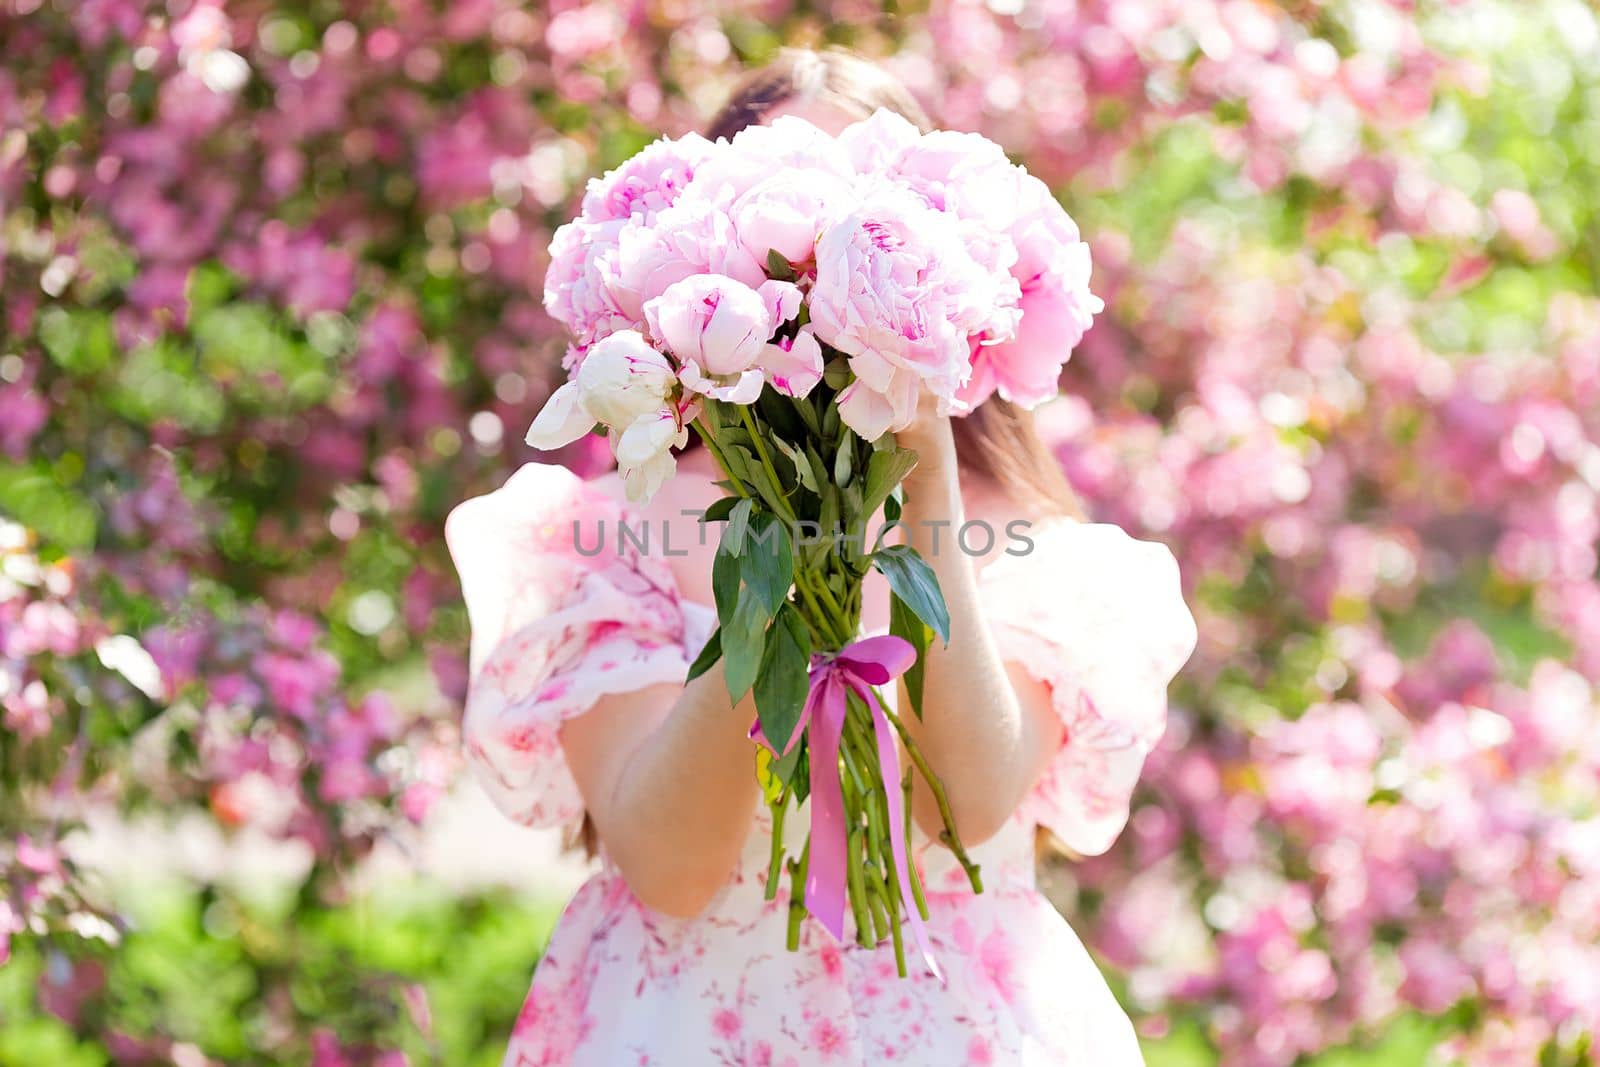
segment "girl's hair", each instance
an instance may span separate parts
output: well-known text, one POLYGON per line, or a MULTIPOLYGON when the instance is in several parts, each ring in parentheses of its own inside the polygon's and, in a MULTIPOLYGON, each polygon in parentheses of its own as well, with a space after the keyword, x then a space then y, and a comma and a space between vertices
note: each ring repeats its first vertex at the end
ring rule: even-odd
MULTIPOLYGON (((745 74, 734 87, 727 102, 711 121, 705 134, 712 139, 729 138, 746 127, 762 123, 773 111, 787 104, 822 103, 865 119, 880 107, 896 112, 924 131, 932 128, 927 116, 906 87, 883 68, 848 50, 783 49, 769 65, 745 74)), ((1017 506, 1038 516, 1059 515, 1083 518, 1083 508, 1064 476, 1059 463, 1037 435, 1032 414, 995 395, 967 416, 951 421, 962 467, 990 481, 1017 506)))

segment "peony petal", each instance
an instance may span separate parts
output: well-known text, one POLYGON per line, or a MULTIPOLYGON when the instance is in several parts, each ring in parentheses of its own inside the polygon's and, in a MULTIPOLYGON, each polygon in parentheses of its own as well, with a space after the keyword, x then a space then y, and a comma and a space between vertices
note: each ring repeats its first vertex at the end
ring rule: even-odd
POLYGON ((575 377, 580 389, 582 405, 595 419, 608 426, 624 427, 640 416, 658 411, 676 385, 676 372, 667 357, 649 345, 637 331, 623 330, 612 334, 593 345, 575 377))
POLYGON ((687 392, 704 395, 717 384, 714 379, 704 373, 696 363, 686 363, 679 372, 679 380, 687 392))
POLYGON ((795 318, 800 308, 803 298, 802 292, 793 282, 770 279, 760 285, 758 292, 765 304, 774 329, 795 318))
POLYGON ((614 450, 628 499, 637 504, 649 499, 676 470, 676 461, 671 450, 687 443, 687 430, 680 426, 674 408, 665 408, 660 411, 641 417, 614 438, 614 450))
POLYGON ((676 471, 676 459, 668 452, 656 456, 636 467, 619 468, 619 474, 623 482, 626 497, 632 504, 645 504, 676 471))
POLYGON ((723 401, 740 405, 755 404, 766 382, 760 369, 753 368, 743 372, 735 383, 709 390, 708 395, 723 401))
POLYGON ((842 421, 864 439, 874 441, 888 431, 894 420, 895 412, 887 397, 869 388, 861 381, 857 379, 840 392, 836 399, 842 421))
POLYGON ((907 119, 895 112, 880 107, 872 116, 855 123, 839 133, 837 141, 857 171, 867 175, 885 170, 922 137, 921 131, 907 119))
POLYGON ((761 370, 754 368, 744 371, 731 383, 723 383, 704 374, 692 363, 683 368, 680 378, 686 390, 727 402, 742 405, 752 404, 757 400, 764 385, 764 377, 761 370))
POLYGON ((622 431, 616 438, 615 453, 619 466, 629 467, 640 466, 660 454, 670 450, 679 434, 675 413, 668 408, 658 412, 642 416, 622 431))
POLYGON ((820 344, 810 328, 801 328, 793 339, 785 344, 768 344, 761 362, 762 368, 776 390, 786 396, 804 399, 822 378, 824 362, 820 344))
POLYGON ((979 348, 974 350, 971 377, 957 392, 952 409, 953 413, 960 415, 968 414, 995 393, 997 384, 994 366, 988 349, 979 348))
POLYGON ((576 441, 591 431, 597 421, 581 406, 579 385, 575 382, 567 382, 552 394, 531 425, 525 439, 527 444, 541 450, 554 450, 576 441))
POLYGON ((644 304, 644 312, 651 337, 677 357, 681 363, 702 362, 699 334, 699 320, 693 313, 688 301, 682 298, 685 291, 678 289, 693 278, 671 284, 664 293, 644 304))

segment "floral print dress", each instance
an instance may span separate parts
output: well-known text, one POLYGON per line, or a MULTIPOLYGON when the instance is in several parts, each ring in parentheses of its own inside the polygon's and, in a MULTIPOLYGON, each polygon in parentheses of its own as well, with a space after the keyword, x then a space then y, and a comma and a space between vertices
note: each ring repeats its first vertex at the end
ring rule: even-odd
MULTIPOLYGON (((913 965, 908 979, 898 978, 891 949, 842 944, 808 919, 798 952, 786 951, 787 881, 773 902, 763 900, 771 822, 759 803, 740 866, 705 911, 692 919, 669 918, 642 905, 610 862, 576 893, 552 935, 505 1056, 508 1067, 801 1067, 866 1064, 1123 1067, 1143 1063, 1131 1025, 1072 929, 1034 887, 1034 830, 1043 825, 1080 854, 1099 854, 1118 836, 1145 756, 1164 729, 1166 684, 1191 653, 1196 635, 1170 551, 1109 525, 1060 522, 1034 531, 1033 553, 997 559, 979 572, 987 620, 1005 657, 1048 685, 1066 737, 1044 776, 1000 833, 970 851, 984 871, 985 891, 976 896, 945 849, 916 833, 913 854, 928 888, 930 943, 947 975, 944 984, 913 965)), ((624 504, 560 467, 529 463, 497 491, 461 504, 448 519, 447 538, 462 580, 471 623, 471 678, 464 723, 468 761, 500 809, 522 825, 551 828, 580 820, 584 803, 564 759, 557 729, 604 696, 680 680, 715 622, 711 607, 682 598, 664 561, 610 538, 604 551, 574 544, 574 520, 625 519, 624 504)), ((805 809, 790 823, 809 824, 805 809)))

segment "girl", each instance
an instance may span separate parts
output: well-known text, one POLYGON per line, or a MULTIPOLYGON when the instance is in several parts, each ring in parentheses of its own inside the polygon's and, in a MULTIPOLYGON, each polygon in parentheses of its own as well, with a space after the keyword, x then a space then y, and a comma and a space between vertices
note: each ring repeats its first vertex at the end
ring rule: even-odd
MULTIPOLYGON (((921 457, 905 484, 902 523, 937 575, 952 615, 949 645, 928 650, 923 720, 905 719, 945 786, 961 836, 982 868, 986 890, 977 896, 937 837, 941 819, 919 780, 913 853, 928 889, 930 942, 947 975, 898 978, 891 949, 842 944, 808 920, 797 953, 784 950, 787 899, 763 900, 770 826, 754 772, 751 699, 731 707, 719 666, 685 686, 685 672, 712 628, 711 546, 695 516, 719 496, 714 464, 700 448, 683 457, 677 477, 642 509, 627 508, 615 476, 584 483, 562 467, 529 463, 496 492, 461 504, 446 525, 470 614, 472 679, 463 726, 469 760, 497 804, 517 822, 538 828, 582 823, 603 864, 567 908, 551 939, 512 1039, 507 1065, 653 1065, 976 1064, 1120 1067, 1143 1062, 1131 1026, 1079 941, 1034 885, 1034 834, 1043 827, 1079 854, 1101 853, 1119 833, 1144 756, 1163 732, 1166 686, 1196 641, 1171 553, 1110 526, 1076 522, 1076 502, 1026 414, 995 398, 965 420, 926 413, 898 439, 921 457), (618 539, 618 522, 648 539, 618 539)), ((831 132, 886 106, 927 127, 910 95, 880 69, 845 53, 786 52, 775 65, 747 77, 708 131, 715 138, 790 113, 831 132)), ((887 592, 869 588, 863 627, 886 630, 887 592)))

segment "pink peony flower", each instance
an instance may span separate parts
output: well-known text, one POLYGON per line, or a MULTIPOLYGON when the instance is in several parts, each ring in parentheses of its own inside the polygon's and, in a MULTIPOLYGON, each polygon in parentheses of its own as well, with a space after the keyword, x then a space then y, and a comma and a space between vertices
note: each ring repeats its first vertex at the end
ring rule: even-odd
MULTIPOLYGON (((557 450, 587 435, 598 422, 605 426, 629 500, 646 501, 676 470, 672 450, 687 444, 688 426, 697 410, 674 397, 679 383, 675 369, 667 357, 651 346, 637 331, 623 329, 600 340, 590 349, 573 378, 551 395, 527 433, 527 443, 542 450, 557 450)), ((759 371, 753 371, 757 394, 761 384, 759 371)))
POLYGON ((811 321, 818 338, 850 356, 850 365, 863 387, 840 394, 841 413, 852 429, 870 438, 908 425, 914 415, 919 388, 927 388, 948 405, 970 374, 971 333, 982 329, 1003 299, 1009 277, 998 278, 967 252, 956 220, 886 187, 824 233, 817 245, 816 279, 811 292, 811 321))
POLYGON ((613 303, 634 319, 641 319, 643 306, 675 283, 697 274, 722 274, 754 288, 766 281, 764 250, 758 259, 739 239, 727 210, 701 195, 684 197, 651 222, 635 219, 619 233, 615 273, 608 290, 613 303))
POLYGON ((838 135, 837 142, 856 171, 861 174, 868 175, 888 171, 906 150, 917 143, 922 134, 911 122, 896 112, 881 108, 867 119, 852 124, 838 135))
POLYGON ((590 180, 582 204, 582 218, 593 223, 629 219, 640 215, 647 221, 671 205, 693 178, 697 167, 713 153, 713 144, 697 134, 691 133, 679 139, 663 138, 650 145, 602 177, 590 180))
POLYGON ((1090 253, 1075 224, 1042 182, 1022 172, 1010 203, 1017 206, 1008 230, 1018 258, 1010 270, 1018 283, 1020 316, 1013 337, 984 340, 972 353, 973 375, 959 393, 957 411, 970 410, 994 393, 1028 409, 1057 395, 1061 368, 1105 304, 1088 289, 1091 270, 1090 253))
POLYGON ((750 126, 736 134, 725 147, 696 172, 696 192, 720 204, 729 205, 769 177, 784 172, 806 172, 833 177, 847 182, 855 177, 856 171, 840 143, 812 123, 794 116, 780 116, 768 124, 750 126))
POLYGON ((1004 229, 1007 217, 1017 209, 1016 187, 1026 172, 1012 164, 999 145, 978 134, 941 130, 924 134, 907 146, 893 159, 890 173, 936 208, 965 218, 984 220, 996 229, 1004 229))
POLYGON ((638 325, 636 311, 625 312, 613 294, 618 288, 618 238, 625 224, 617 221, 590 223, 580 219, 563 225, 556 231, 550 246, 551 261, 545 275, 544 304, 550 315, 568 328, 582 347, 612 332, 638 325))
POLYGON ((786 169, 771 175, 741 194, 730 206, 728 213, 742 247, 764 265, 770 251, 775 251, 791 264, 804 264, 812 258, 817 237, 830 224, 854 207, 860 197, 849 182, 826 171, 814 169, 786 169))
POLYGON ((692 391, 743 404, 752 403, 762 388, 762 374, 756 367, 774 330, 771 315, 761 294, 735 279, 715 274, 700 274, 672 284, 663 295, 647 303, 644 310, 652 335, 681 362, 680 379, 692 391))
POLYGON ((1009 271, 1015 286, 1004 285, 971 350, 972 376, 962 388, 954 409, 964 413, 998 391, 1001 396, 1030 409, 1057 394, 1060 369, 1103 304, 1089 292, 1089 255, 1075 224, 1042 182, 1011 163, 999 146, 977 134, 936 130, 903 147, 889 164, 894 176, 935 208, 957 218, 968 251, 991 272, 1009 271))

